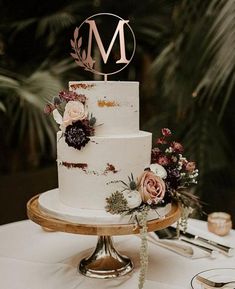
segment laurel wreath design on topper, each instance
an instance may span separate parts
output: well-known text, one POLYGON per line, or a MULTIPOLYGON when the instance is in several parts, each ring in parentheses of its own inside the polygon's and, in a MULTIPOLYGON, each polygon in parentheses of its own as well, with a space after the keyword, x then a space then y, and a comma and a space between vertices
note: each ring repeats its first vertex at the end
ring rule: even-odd
POLYGON ((74 29, 74 40, 70 40, 72 48, 73 48, 75 53, 70 53, 70 54, 75 60, 75 61, 78 65, 78 66, 82 67, 86 70, 92 72, 94 72, 93 65, 94 67, 94 62, 91 56, 87 55, 85 49, 81 49, 82 43, 82 37, 81 35, 78 39, 79 33, 79 28, 76 27, 75 31, 74 29))
POLYGON ((118 16, 114 14, 108 13, 98 13, 87 18, 80 26, 75 28, 73 37, 70 41, 73 52, 69 54, 74 58, 77 65, 81 67, 85 70, 99 75, 103 75, 105 79, 107 79, 107 75, 111 75, 119 72, 125 68, 131 61, 134 55, 136 46, 136 42, 134 33, 129 24, 129 20, 125 20, 118 16), (95 66, 96 61, 91 54, 92 48, 92 41, 96 41, 97 47, 103 60, 104 65, 107 64, 111 51, 117 38, 119 39, 120 55, 120 59, 115 62, 115 67, 119 65, 117 70, 109 72, 98 71, 95 66), (115 18, 115 21, 119 20, 118 21, 115 31, 110 42, 107 50, 105 50, 102 40, 102 35, 100 35, 98 29, 96 25, 96 16, 100 17, 107 16, 115 18), (132 44, 133 48, 129 60, 126 55, 125 38, 124 28, 128 29, 129 34, 132 38, 132 44), (88 25, 89 32, 87 38, 82 38, 87 36, 80 31, 84 24, 88 25), (87 43, 87 48, 83 45, 87 43), (120 64, 124 65, 120 69, 120 64))

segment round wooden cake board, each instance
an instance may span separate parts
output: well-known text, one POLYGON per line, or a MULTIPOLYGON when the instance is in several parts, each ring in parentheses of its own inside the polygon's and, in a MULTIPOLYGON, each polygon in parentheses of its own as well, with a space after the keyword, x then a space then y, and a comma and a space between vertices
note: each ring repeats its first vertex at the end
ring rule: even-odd
MULTIPOLYGON (((27 206, 27 212, 29 219, 38 224, 47 231, 58 231, 76 234, 91 235, 97 235, 98 239, 96 247, 92 255, 82 260, 79 265, 79 271, 85 276, 105 279, 124 275, 128 273, 133 269, 133 265, 131 261, 128 257, 124 256, 117 252, 113 245, 112 236, 122 235, 139 234, 140 228, 135 225, 130 223, 128 224, 84 224, 74 223, 53 217, 40 210, 38 201, 39 195, 37 195, 28 201, 27 206)), ((177 204, 173 203, 170 212, 166 214, 164 218, 148 221, 148 232, 155 231, 165 228, 176 222, 180 218, 181 212, 181 207, 177 204)))

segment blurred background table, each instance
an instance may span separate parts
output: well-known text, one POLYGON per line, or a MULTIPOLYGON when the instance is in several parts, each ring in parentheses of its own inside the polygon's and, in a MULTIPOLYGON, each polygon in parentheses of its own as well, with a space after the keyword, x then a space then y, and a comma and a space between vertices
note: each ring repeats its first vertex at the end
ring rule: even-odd
MULTIPOLYGON (((99 288, 112 288, 116 287, 125 288, 138 288, 139 259, 140 239, 135 235, 114 237, 115 246, 122 254, 126 254, 133 260, 135 268, 133 272, 126 276, 110 280, 101 280, 89 278, 83 276, 77 272, 77 265, 81 259, 94 249, 96 242, 96 236, 86 236, 57 232, 46 232, 39 226, 28 220, 18 222, 0 226, 0 288, 16 289, 74 289, 79 287, 81 289, 90 289, 99 286, 99 288)), ((235 267, 235 256, 229 257, 219 254, 216 259, 205 258, 199 259, 189 259, 174 253, 149 242, 149 264, 146 281, 145 288, 166 289, 186 289, 190 288, 190 282, 193 276, 201 271, 214 268, 228 268, 235 267)), ((203 232, 207 231, 206 222, 190 219, 189 226, 203 232)), ((235 245, 235 232, 233 229, 228 236, 221 238, 224 242, 231 245, 235 245)))

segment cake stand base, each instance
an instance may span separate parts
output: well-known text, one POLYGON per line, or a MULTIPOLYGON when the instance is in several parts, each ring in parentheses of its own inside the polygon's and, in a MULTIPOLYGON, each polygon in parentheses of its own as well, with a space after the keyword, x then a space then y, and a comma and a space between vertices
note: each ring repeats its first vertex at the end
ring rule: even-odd
POLYGON ((86 258, 82 259, 78 267, 79 271, 85 276, 90 277, 104 279, 112 278, 125 275, 133 270, 133 265, 131 261, 128 257, 120 255, 115 249, 113 245, 112 238, 109 236, 98 236, 98 241, 95 249, 92 255, 86 258))
MULTIPOLYGON (((139 234, 140 228, 133 223, 131 224, 86 224, 74 223, 61 219, 56 218, 40 210, 39 201, 38 203, 39 194, 28 201, 27 206, 27 212, 29 219, 40 225, 47 230, 64 232, 76 234, 90 235, 94 235, 98 236, 98 241, 95 249, 91 256, 88 257, 81 260, 78 266, 78 269, 84 276, 104 279, 122 276, 128 273, 133 269, 133 265, 131 261, 128 257, 120 255, 115 249, 112 242, 112 236, 119 235, 139 234)), ((168 227, 180 218, 181 210, 180 206, 178 204, 172 203, 171 210, 166 214, 164 218, 148 221, 148 232, 159 230, 168 227)))

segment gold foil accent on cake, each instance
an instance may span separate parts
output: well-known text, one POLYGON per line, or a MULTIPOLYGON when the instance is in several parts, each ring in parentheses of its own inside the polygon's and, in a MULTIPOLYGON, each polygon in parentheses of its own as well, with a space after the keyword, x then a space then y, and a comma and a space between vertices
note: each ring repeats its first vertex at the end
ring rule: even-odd
POLYGON ((114 101, 100 100, 97 101, 99 107, 115 107, 120 106, 119 103, 118 103, 114 101))

